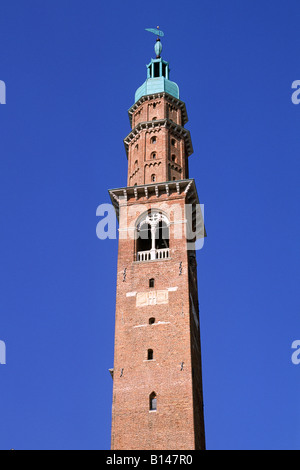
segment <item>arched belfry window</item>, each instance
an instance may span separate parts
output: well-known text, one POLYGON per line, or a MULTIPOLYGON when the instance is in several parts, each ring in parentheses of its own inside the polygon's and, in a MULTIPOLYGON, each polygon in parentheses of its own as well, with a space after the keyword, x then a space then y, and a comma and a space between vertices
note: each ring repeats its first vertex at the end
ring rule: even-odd
POLYGON ((170 258, 169 241, 169 230, 170 222, 166 215, 159 211, 153 210, 142 215, 138 220, 136 228, 136 261, 148 261, 161 260, 170 258))

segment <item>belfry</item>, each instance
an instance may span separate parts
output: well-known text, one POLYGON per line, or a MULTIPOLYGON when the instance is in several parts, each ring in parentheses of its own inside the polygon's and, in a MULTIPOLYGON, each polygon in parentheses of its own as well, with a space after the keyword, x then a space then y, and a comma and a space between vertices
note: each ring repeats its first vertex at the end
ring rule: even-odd
POLYGON ((119 222, 119 242, 116 303, 114 363, 111 373, 113 377, 112 430, 111 450, 194 450, 205 449, 205 440, 198 295, 196 254, 198 241, 205 236, 205 228, 194 179, 189 178, 188 160, 193 151, 190 132, 184 127, 188 120, 185 103, 179 99, 179 86, 170 80, 169 63, 161 58, 162 47, 160 38, 164 34, 159 30, 149 30, 157 35, 155 47, 156 58, 147 65, 147 79, 136 91, 134 105, 128 110, 131 129, 124 141, 128 162, 127 186, 109 191, 119 222))

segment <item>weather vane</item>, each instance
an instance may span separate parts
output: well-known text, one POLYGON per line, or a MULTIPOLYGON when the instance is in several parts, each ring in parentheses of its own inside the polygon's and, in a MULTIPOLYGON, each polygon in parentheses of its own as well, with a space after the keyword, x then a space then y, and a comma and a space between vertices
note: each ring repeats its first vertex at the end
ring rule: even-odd
POLYGON ((156 43, 154 48, 156 55, 157 58, 160 58, 160 55, 162 51, 162 45, 159 38, 164 36, 163 30, 162 32, 159 28, 159 26, 157 26, 157 29, 153 28, 146 28, 145 30, 152 33, 156 35, 157 37, 156 43))

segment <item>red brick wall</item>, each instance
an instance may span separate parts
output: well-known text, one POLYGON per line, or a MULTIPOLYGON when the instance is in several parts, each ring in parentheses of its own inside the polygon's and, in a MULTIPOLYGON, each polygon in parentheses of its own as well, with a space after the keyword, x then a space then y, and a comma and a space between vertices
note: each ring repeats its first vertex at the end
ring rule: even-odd
MULTIPOLYGON (((151 178, 154 174, 157 182, 185 179, 188 175, 185 166, 185 150, 183 138, 172 135, 172 132, 163 126, 139 130, 137 134, 130 144, 128 154, 128 186, 151 184, 151 178), (156 137, 156 142, 152 143, 152 137, 156 137)), ((158 120, 165 119, 169 119, 178 124, 182 123, 181 109, 174 105, 170 105, 165 97, 144 102, 139 106, 133 115, 132 121, 133 129, 141 122, 151 121, 154 117, 158 120)))
MULTIPOLYGON (((120 209, 120 231, 117 285, 112 420, 112 449, 187 450, 205 448, 202 388, 200 338, 198 311, 198 298, 195 259, 187 249, 185 237, 177 239, 175 229, 184 228, 185 213, 184 209, 186 194, 175 191, 171 194, 169 189, 167 193, 127 201, 120 209), (136 262, 136 242, 133 235, 139 215, 153 208, 169 213, 169 208, 175 210, 169 214, 170 226, 170 258, 160 261, 136 262), (141 295, 154 295, 158 290, 163 297, 168 296, 167 302, 140 306, 139 300, 141 295), (149 411, 149 396, 154 391, 157 397, 157 411, 149 411), (147 360, 148 349, 153 350, 153 360, 147 360), (149 288, 149 281, 152 277, 155 281, 155 288, 149 288), (149 318, 155 318, 154 324, 149 324, 149 318)), ((179 103, 175 104, 163 96, 143 101, 135 110, 132 117, 133 132, 128 141, 128 186, 158 183, 189 178, 184 138, 180 132, 176 134, 163 124, 152 126, 151 121, 167 119, 181 126, 182 122, 182 113, 179 103), (147 122, 147 126, 135 127, 147 122)))
MULTIPOLYGON (((193 289, 193 297, 197 307, 197 289, 191 285, 189 270, 189 260, 185 239, 175 240, 173 222, 180 222, 178 216, 170 214, 170 259, 159 261, 135 262, 135 241, 130 230, 127 240, 120 237, 119 243, 115 335, 113 403, 112 414, 112 449, 187 450, 204 447, 203 431, 202 394, 201 377, 195 380, 195 375, 199 374, 199 349, 196 343, 200 340, 197 328, 193 323, 193 314, 191 310, 190 290, 193 289), (168 290, 169 304, 136 307, 136 294, 156 290, 168 290), (154 391, 157 395, 157 411, 149 411, 149 395, 154 391), (153 360, 147 361, 147 349, 152 349, 154 353, 153 360), (149 288, 149 278, 155 278, 155 288, 149 288), (155 317, 155 324, 149 325, 149 317, 155 317)), ((166 205, 176 204, 183 214, 185 197, 181 195, 172 197, 152 198, 152 201, 142 199, 136 207, 141 214, 151 208, 166 209, 166 205)), ((122 211, 128 210, 125 205, 121 210, 120 234, 124 237, 127 228, 123 226, 122 211)), ((127 227, 133 227, 137 218, 134 214, 127 219, 127 227)))

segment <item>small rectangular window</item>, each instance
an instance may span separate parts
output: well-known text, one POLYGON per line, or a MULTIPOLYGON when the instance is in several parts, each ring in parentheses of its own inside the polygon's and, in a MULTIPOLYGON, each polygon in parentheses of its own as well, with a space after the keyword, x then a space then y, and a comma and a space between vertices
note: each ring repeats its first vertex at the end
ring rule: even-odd
POLYGON ((153 350, 152 349, 148 349, 148 355, 147 356, 148 360, 153 360, 153 350))

